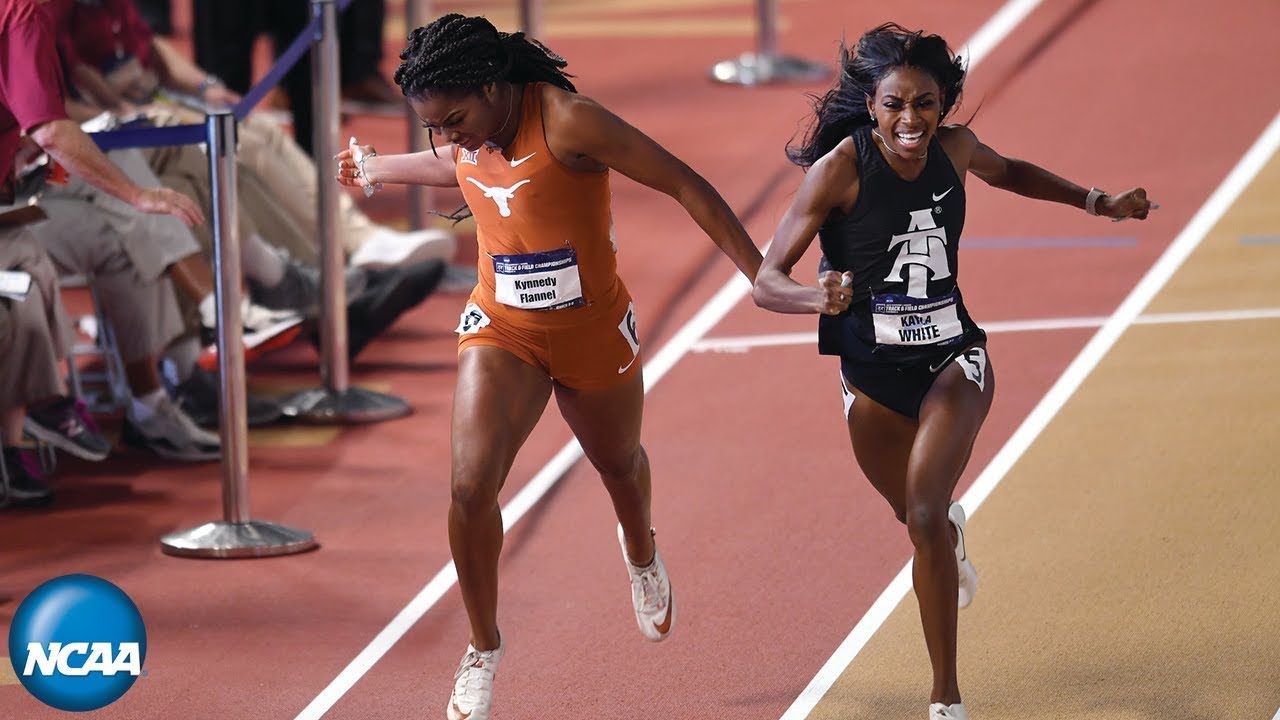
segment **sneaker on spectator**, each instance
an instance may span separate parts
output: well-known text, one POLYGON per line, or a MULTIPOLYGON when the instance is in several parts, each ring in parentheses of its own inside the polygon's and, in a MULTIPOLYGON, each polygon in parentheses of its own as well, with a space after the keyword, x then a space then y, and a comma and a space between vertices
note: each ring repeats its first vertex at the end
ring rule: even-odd
POLYGON ((30 474, 21 459, 19 449, 14 447, 4 447, 2 460, 3 467, 0 473, 0 507, 34 507, 47 505, 53 501, 55 493, 53 489, 44 483, 41 479, 30 474))
MULTIPOLYGON (((302 333, 303 317, 296 312, 290 310, 284 311, 270 310, 258 305, 246 304, 242 309, 242 322, 244 330, 242 341, 245 362, 249 363, 268 353, 292 344, 302 333)), ((211 342, 202 351, 197 361, 198 367, 210 372, 216 371, 218 367, 218 353, 216 344, 211 342)))
POLYGON ((384 227, 367 239, 350 257, 351 266, 363 266, 373 268, 407 265, 433 259, 451 261, 456 253, 457 241, 452 232, 432 228, 404 232, 384 227))
POLYGON ((966 518, 963 507, 958 503, 953 503, 949 506, 948 517, 956 531, 957 537, 955 545, 955 551, 958 573, 958 609, 965 609, 971 604, 976 593, 978 581, 976 570, 972 562, 968 559, 964 537, 966 518))
POLYGON ((82 402, 72 397, 63 397, 41 407, 28 410, 24 425, 25 432, 34 438, 80 458, 91 461, 101 461, 109 455, 111 444, 101 435, 82 402))
MULTIPOLYGON (((185 413, 198 425, 205 428, 217 428, 219 424, 219 407, 220 387, 218 375, 197 366, 193 371, 190 377, 175 388, 175 399, 180 409, 185 413)), ((246 393, 246 419, 248 427, 259 427, 272 424, 282 416, 283 412, 279 403, 268 398, 246 393)))
POLYGON ((132 408, 126 414, 122 429, 122 440, 127 444, 148 449, 167 459, 189 462, 218 461, 221 456, 220 440, 218 436, 199 427, 166 395, 146 420, 138 420, 132 408))
POLYGON ((617 528, 617 534, 630 579, 633 606, 638 627, 646 639, 657 642, 666 638, 673 627, 676 613, 674 598, 669 577, 655 545, 653 558, 648 566, 638 567, 632 563, 626 552, 625 537, 620 523, 617 528))
MULTIPOLYGON (((19 461, 29 476, 41 481, 45 481, 47 471, 42 462, 38 449, 32 448, 20 448, 18 452, 19 461)), ((48 471, 51 472, 51 467, 48 471)))
MULTIPOLYGON (((248 282, 250 293, 255 303, 268 310, 293 311, 309 319, 319 315, 321 300, 321 276, 318 268, 306 266, 294 260, 287 260, 282 280, 273 286, 267 286, 251 278, 248 282)), ((364 290, 369 279, 364 268, 351 267, 345 271, 345 287, 348 301, 364 290)))
MULTIPOLYGON (((389 328, 402 314, 423 302, 438 286, 444 273, 445 265, 442 260, 430 260, 401 267, 394 267, 383 270, 369 270, 369 285, 348 304, 348 357, 352 360, 376 337, 389 328)), ((319 333, 312 334, 312 340, 317 348, 321 347, 319 333)))
POLYGON ((470 644, 455 674, 455 682, 447 710, 447 719, 452 720, 489 720, 492 702, 493 683, 496 671, 505 649, 505 643, 500 639, 500 646, 494 650, 478 651, 470 644))

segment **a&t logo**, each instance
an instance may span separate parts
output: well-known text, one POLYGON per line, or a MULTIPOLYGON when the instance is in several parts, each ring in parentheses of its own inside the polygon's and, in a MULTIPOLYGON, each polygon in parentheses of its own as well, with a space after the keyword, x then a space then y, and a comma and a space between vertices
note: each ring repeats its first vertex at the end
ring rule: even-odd
POLYGON ((98 577, 78 574, 58 577, 39 586, 18 606, 9 634, 9 652, 14 670, 23 686, 41 702, 63 711, 87 711, 99 709, 119 699, 133 684, 141 673, 146 651, 145 629, 141 615, 133 601, 117 586, 98 577))

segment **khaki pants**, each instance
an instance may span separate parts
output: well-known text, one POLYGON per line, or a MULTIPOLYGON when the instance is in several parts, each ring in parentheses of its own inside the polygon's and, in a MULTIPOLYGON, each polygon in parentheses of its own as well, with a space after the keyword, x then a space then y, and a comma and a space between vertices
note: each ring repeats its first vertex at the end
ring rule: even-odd
POLYGON ((24 271, 32 276, 32 286, 24 301, 0 299, 0 412, 36 403, 65 393, 60 362, 65 358, 72 339, 70 324, 62 304, 54 265, 31 230, 38 225, 14 228, 0 227, 0 269, 24 271))
MULTIPOLYGON (((276 122, 251 114, 238 124, 237 168, 238 228, 241 233, 256 232, 269 244, 285 250, 295 259, 314 266, 319 264, 317 205, 318 189, 316 164, 276 122)), ((152 168, 166 186, 187 194, 203 206, 207 215, 212 213, 209 170, 206 155, 196 146, 149 148, 145 153, 152 168)), ((380 229, 355 204, 347 193, 339 192, 339 225, 335 236, 348 256, 357 250, 380 229)), ((153 105, 148 114, 159 125, 203 122, 203 117, 183 108, 153 105)), ((212 225, 196 229, 196 235, 208 258, 212 258, 212 225)))
MULTIPOLYGON (((184 331, 183 319, 167 269, 177 261, 201 250, 188 228, 173 216, 145 214, 75 178, 67 186, 46 188, 39 203, 51 219, 31 227, 62 274, 92 275, 103 305, 104 312, 115 331, 122 360, 127 364, 160 353, 184 331)), ((109 152, 110 158, 140 187, 154 187, 160 184, 137 149, 109 152)))

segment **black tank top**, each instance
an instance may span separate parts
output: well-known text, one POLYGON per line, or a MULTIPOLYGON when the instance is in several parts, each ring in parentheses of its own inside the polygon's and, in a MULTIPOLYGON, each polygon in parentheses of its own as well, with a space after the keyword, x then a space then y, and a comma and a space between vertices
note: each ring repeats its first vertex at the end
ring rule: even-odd
POLYGON ((819 351, 823 354, 841 355, 854 362, 916 362, 964 347, 985 336, 968 315, 958 288, 958 243, 965 220, 966 195, 953 165, 936 136, 930 141, 925 169, 915 181, 904 180, 889 166, 873 138, 870 126, 856 128, 852 135, 856 150, 860 184, 859 195, 850 213, 834 210, 820 228, 819 239, 824 254, 819 269, 853 273, 853 301, 848 311, 838 316, 819 317, 819 351))

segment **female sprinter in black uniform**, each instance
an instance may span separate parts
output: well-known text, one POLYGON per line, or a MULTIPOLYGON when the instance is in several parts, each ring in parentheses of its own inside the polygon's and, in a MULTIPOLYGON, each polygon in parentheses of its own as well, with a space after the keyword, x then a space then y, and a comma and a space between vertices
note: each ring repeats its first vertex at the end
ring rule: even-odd
POLYGON ((990 185, 1033 198, 1062 203, 1113 218, 1145 218, 1152 206, 1140 187, 1115 196, 1076 185, 1028 162, 1003 157, 980 142, 967 126, 940 126, 959 99, 966 71, 942 38, 887 24, 864 34, 852 56, 843 48, 840 84, 816 103, 816 123, 805 143, 788 151, 793 161, 809 170, 775 235, 754 286, 753 298, 762 308, 785 313, 820 313, 819 352, 840 357, 848 426, 857 463, 906 527, 914 547, 913 580, 933 672, 929 720, 967 719, 956 680, 956 610, 971 603, 978 578, 964 551, 964 510, 950 500, 991 403, 995 382, 982 331, 968 315, 957 281, 957 247, 965 217, 965 177, 970 172, 990 185), (789 274, 817 234, 824 252, 818 288, 798 284, 789 274))

